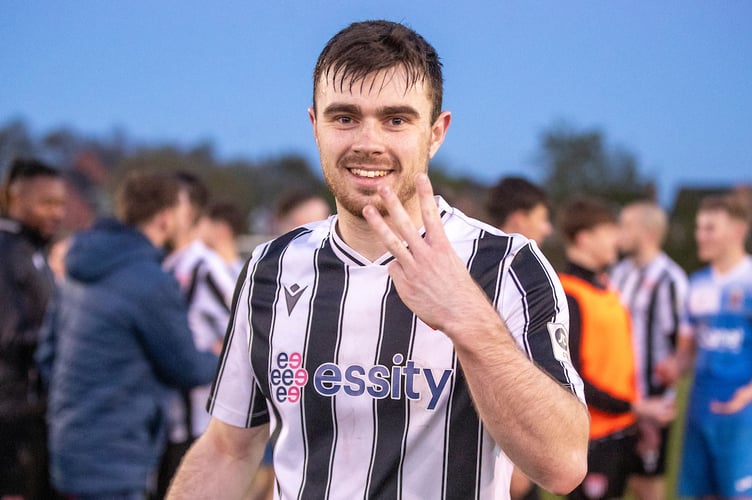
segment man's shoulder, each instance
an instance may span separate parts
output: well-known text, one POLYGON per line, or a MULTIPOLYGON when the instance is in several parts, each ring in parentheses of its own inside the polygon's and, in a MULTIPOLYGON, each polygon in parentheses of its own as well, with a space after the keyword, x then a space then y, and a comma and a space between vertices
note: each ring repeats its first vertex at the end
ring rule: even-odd
POLYGON ((0 218, 0 248, 7 249, 18 246, 23 243, 25 239, 23 237, 20 224, 12 220, 0 218))
POLYGON ((690 284, 694 286, 701 283, 706 282, 712 279, 712 271, 710 266, 705 266, 689 274, 689 280, 690 284))
POLYGON ((453 243, 461 243, 470 240, 477 240, 483 238, 494 241, 508 248, 510 253, 514 253, 532 241, 519 234, 509 234, 479 219, 469 216, 460 210, 445 203, 439 203, 439 208, 442 218, 448 239, 453 243))
POLYGON ((14 249, 18 247, 21 241, 18 234, 12 232, 0 230, 0 252, 3 256, 3 261, 5 261, 10 251, 11 253, 14 249))
POLYGON ((627 257, 618 261, 613 267, 611 271, 611 275, 614 276, 625 275, 632 271, 637 266, 632 258, 627 257))
POLYGON ((16 235, 20 233, 21 227, 19 223, 11 219, 5 218, 0 217, 0 237, 7 237, 7 235, 16 235))
POLYGON ((332 226, 332 218, 297 227, 286 233, 261 243, 255 247, 252 253, 252 258, 257 259, 263 257, 276 256, 282 253, 291 250, 303 252, 312 252, 321 247, 325 240, 329 238, 332 226))
POLYGON ((669 274, 672 278, 681 277, 686 278, 687 275, 683 268, 674 260, 664 252, 661 252, 658 257, 654 260, 656 266, 665 273, 669 274))
POLYGON ((197 252, 201 261, 203 262, 209 272, 213 274, 230 274, 229 267, 219 254, 213 249, 202 243, 202 248, 200 252, 197 252))

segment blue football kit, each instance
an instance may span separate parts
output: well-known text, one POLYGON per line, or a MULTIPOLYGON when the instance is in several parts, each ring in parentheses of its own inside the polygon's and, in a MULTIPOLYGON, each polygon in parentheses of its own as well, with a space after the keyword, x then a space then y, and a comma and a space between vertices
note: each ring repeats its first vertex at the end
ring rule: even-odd
POLYGON ((727 498, 752 496, 752 403, 734 414, 718 414, 710 410, 712 401, 728 402, 739 388, 752 383, 752 257, 747 256, 741 263, 724 275, 719 275, 707 267, 691 276, 687 312, 687 321, 693 333, 697 351, 695 374, 688 406, 679 489, 680 496, 694 496, 717 495, 727 498))

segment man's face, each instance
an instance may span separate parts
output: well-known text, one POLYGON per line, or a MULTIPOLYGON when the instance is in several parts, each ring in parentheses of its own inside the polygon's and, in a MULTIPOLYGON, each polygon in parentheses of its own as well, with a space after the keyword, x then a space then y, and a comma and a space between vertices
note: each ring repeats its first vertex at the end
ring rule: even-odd
POLYGON ((629 208, 625 208, 621 213, 619 219, 619 239, 618 243, 619 249, 624 255, 631 256, 637 253, 640 234, 645 230, 639 226, 638 214, 636 210, 629 208))
POLYGON ((51 239, 59 229, 65 216, 66 206, 66 188, 62 179, 45 176, 40 176, 22 180, 10 191, 9 210, 10 215, 25 225, 34 229, 44 238, 51 239))
POLYGON ((432 104, 428 88, 420 81, 407 89, 403 69, 390 69, 369 75, 362 81, 334 85, 322 76, 316 95, 316 113, 311 107, 309 114, 319 151, 324 176, 336 199, 338 213, 347 212, 361 218, 363 207, 371 203, 384 213, 377 191, 379 186, 390 185, 410 214, 416 215, 419 211, 415 189, 415 175, 427 171, 428 163, 442 143, 451 118, 449 112, 444 112, 435 122, 431 122, 432 104))
POLYGON ((618 257, 617 246, 619 235, 619 229, 616 224, 608 223, 603 223, 595 226, 591 229, 583 232, 583 240, 584 248, 589 255, 594 264, 599 268, 604 268, 615 263, 618 257))
POLYGON ((312 198, 302 203, 294 209, 281 220, 277 232, 284 233, 294 228, 308 223, 325 219, 330 216, 330 208, 324 200, 319 198, 312 198))
POLYGON ((186 191, 182 190, 178 192, 177 204, 165 209, 161 219, 161 223, 165 238, 164 244, 169 248, 175 247, 189 235, 192 234, 195 222, 196 210, 190 202, 189 196, 186 191))
POLYGON ((696 219, 695 235, 698 249, 698 257, 704 262, 712 262, 722 257, 727 249, 734 245, 740 234, 743 234, 743 223, 732 218, 724 210, 706 210, 698 212, 696 219))
POLYGON ((521 212, 521 220, 520 224, 521 228, 519 232, 528 238, 534 240, 539 246, 543 244, 544 240, 551 234, 552 228, 549 216, 549 209, 542 203, 536 205, 528 211, 521 212))
POLYGON ((175 233, 178 238, 191 233, 195 226, 197 214, 195 208, 191 203, 188 193, 184 190, 180 190, 178 194, 178 202, 175 208, 175 213, 174 217, 175 221, 175 233))

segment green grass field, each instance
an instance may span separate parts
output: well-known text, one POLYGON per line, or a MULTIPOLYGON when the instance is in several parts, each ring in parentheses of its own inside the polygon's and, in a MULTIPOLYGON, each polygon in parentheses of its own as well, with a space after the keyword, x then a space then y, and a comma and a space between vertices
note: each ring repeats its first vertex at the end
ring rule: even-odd
MULTIPOLYGON (((668 469, 666 477, 666 483, 665 500, 674 500, 678 499, 677 490, 678 470, 680 463, 680 458, 682 438, 682 433, 684 425, 684 418, 688 391, 690 381, 690 377, 686 377, 678 384, 676 399, 678 418, 672 425, 669 442, 669 446, 668 469)), ((544 491, 541 497, 545 500, 553 500, 564 498, 544 491)), ((632 498, 628 493, 625 498, 629 499, 632 498)))

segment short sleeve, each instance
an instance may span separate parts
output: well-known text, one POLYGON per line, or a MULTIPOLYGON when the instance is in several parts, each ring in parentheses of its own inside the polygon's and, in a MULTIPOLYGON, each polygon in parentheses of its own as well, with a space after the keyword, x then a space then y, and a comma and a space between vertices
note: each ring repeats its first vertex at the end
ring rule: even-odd
POLYGON ((240 427, 250 427, 269 423, 269 414, 265 399, 258 387, 252 368, 250 358, 250 335, 249 280, 246 267, 241 274, 234 296, 230 322, 227 333, 217 372, 207 404, 207 411, 213 416, 229 424, 240 427))

